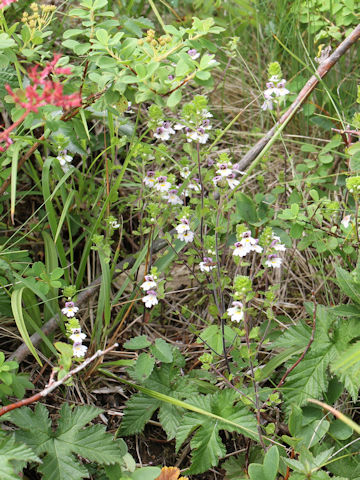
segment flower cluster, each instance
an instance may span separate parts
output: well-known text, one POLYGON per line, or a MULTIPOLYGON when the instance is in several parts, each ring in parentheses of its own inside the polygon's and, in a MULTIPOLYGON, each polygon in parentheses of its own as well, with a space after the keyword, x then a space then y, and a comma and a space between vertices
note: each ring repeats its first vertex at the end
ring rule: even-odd
POLYGON ((27 26, 31 33, 31 37, 35 31, 42 31, 51 21, 53 12, 57 9, 55 5, 39 5, 34 2, 29 6, 32 12, 30 15, 25 11, 22 16, 21 22, 27 26))
POLYGON ((217 175, 213 177, 212 181, 216 187, 217 186, 223 187, 227 184, 232 190, 238 186, 240 182, 236 178, 236 172, 243 174, 243 172, 239 172, 237 168, 237 164, 233 165, 227 162, 217 163, 218 170, 216 170, 217 175))
POLYGON ((81 329, 78 322, 75 317, 79 309, 74 303, 73 301, 67 301, 61 311, 68 319, 71 319, 70 326, 69 331, 70 329, 71 334, 69 337, 73 342, 73 356, 79 358, 84 357, 85 353, 86 355, 87 347, 81 343, 86 338, 86 334, 81 332, 81 329))
POLYGON ((200 271, 205 272, 209 272, 216 267, 216 266, 213 261, 212 257, 204 257, 202 262, 199 263, 200 271))
POLYGON ((3 0, 1 1, 0 2, 0 9, 3 9, 7 6, 16 1, 18 0, 3 0))
POLYGON ((56 157, 59 161, 61 167, 64 172, 65 173, 69 171, 70 170, 70 166, 73 159, 73 157, 69 155, 67 155, 67 151, 65 150, 56 157))
POLYGON ((154 137, 163 141, 166 141, 170 139, 170 135, 175 134, 175 131, 172 127, 170 122, 166 121, 167 122, 162 122, 157 128, 154 134, 154 137))
POLYGON ((72 70, 68 67, 55 67, 62 55, 55 54, 53 60, 46 65, 43 70, 39 71, 39 65, 32 67, 28 73, 29 77, 33 84, 28 86, 21 94, 13 92, 9 85, 5 85, 6 90, 10 94, 14 101, 28 112, 33 112, 37 113, 39 108, 46 105, 54 105, 62 107, 66 109, 73 107, 79 107, 81 104, 81 97, 79 93, 75 93, 70 95, 64 95, 63 90, 63 85, 49 78, 50 75, 69 75, 72 70))
POLYGON ((148 274, 150 275, 145 275, 144 280, 145 280, 140 287, 141 288, 143 289, 146 294, 142 299, 144 303, 146 308, 151 308, 155 305, 158 304, 157 293, 156 288, 157 290, 157 276, 154 274, 148 274))
POLYGON ((9 136, 12 131, 23 122, 30 112, 37 113, 39 108, 48 105, 62 106, 65 110, 71 107, 77 107, 81 105, 81 97, 79 93, 68 95, 63 95, 63 85, 47 77, 51 75, 69 75, 71 72, 71 68, 55 67, 61 56, 56 54, 51 62, 48 62, 41 72, 37 69, 40 67, 36 65, 29 70, 28 75, 33 85, 29 85, 23 90, 17 90, 16 94, 9 85, 5 85, 6 90, 13 99, 15 103, 25 109, 24 113, 9 127, 0 134, 0 142, 4 142, 6 146, 0 146, 0 151, 7 149, 13 142, 9 136))
POLYGON ((282 258, 278 256, 278 252, 284 252, 286 249, 285 245, 281 243, 281 240, 279 236, 274 235, 274 233, 272 233, 271 242, 269 249, 270 253, 269 253, 266 261, 265 262, 265 266, 275 268, 280 268, 280 267, 282 263, 282 258))
POLYGON ((180 220, 180 224, 175 227, 175 228, 177 232, 177 238, 182 241, 189 243, 193 241, 194 237, 194 233, 190 228, 190 224, 188 219, 184 217, 183 216, 180 220))
POLYGON ((286 95, 291 92, 286 88, 285 89, 286 80, 279 77, 275 75, 276 76, 272 76, 266 84, 266 89, 263 94, 265 100, 261 108, 263 110, 273 110, 275 105, 279 105, 281 101, 286 95))
MULTIPOLYGON (((175 123, 173 127, 170 121, 163 121, 160 112, 155 113, 161 118, 157 118, 157 123, 155 123, 156 128, 154 133, 154 137, 160 140, 165 141, 169 140, 171 135, 175 134, 177 131, 181 131, 184 129, 187 141, 190 143, 194 141, 204 145, 209 139, 208 129, 210 131, 212 127, 209 118, 213 116, 206 108, 201 108, 201 110, 197 110, 191 115, 187 114, 183 115, 181 122, 175 123)), ((188 53, 192 51, 197 51, 191 49, 188 53)))
POLYGON ((246 231, 241 234, 241 240, 236 242, 234 245, 235 248, 233 252, 233 256, 245 257, 249 253, 253 251, 260 253, 263 251, 263 248, 258 244, 259 240, 252 237, 251 235, 251 231, 246 231))

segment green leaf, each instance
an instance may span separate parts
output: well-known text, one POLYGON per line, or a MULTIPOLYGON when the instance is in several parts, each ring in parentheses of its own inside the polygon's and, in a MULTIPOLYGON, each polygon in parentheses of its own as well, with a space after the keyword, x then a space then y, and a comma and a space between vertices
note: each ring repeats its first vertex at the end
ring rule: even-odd
POLYGON ((140 433, 143 429, 145 425, 151 418, 153 414, 160 406, 160 401, 151 398, 142 394, 134 394, 126 403, 126 407, 119 431, 119 435, 130 435, 140 433))
POLYGON ((167 101, 167 105, 169 108, 173 108, 174 107, 180 102, 182 97, 182 93, 180 89, 176 89, 168 98, 167 101))
POLYGON ((43 404, 37 403, 34 413, 29 407, 23 407, 10 413, 10 420, 21 429, 15 432, 16 440, 29 446, 37 455, 42 456, 42 464, 38 470, 48 480, 81 480, 88 477, 87 469, 80 463, 75 455, 79 455, 91 461, 101 464, 111 464, 118 463, 127 450, 123 441, 114 440, 112 436, 105 432, 105 427, 99 425, 83 428, 86 424, 97 416, 102 411, 92 406, 81 406, 71 410, 69 404, 63 404, 60 413, 57 431, 53 432, 47 409, 43 404))
POLYGON ((138 358, 134 366, 129 369, 128 371, 132 378, 142 383, 143 381, 147 379, 152 372, 155 364, 155 359, 146 353, 141 353, 138 358))
POLYGON ((17 44, 15 42, 12 38, 11 39, 7 33, 3 32, 4 33, 0 33, 0 49, 12 48, 13 47, 17 44))
MULTIPOLYGON (((223 345, 222 332, 220 327, 217 325, 211 325, 202 331, 197 341, 199 343, 204 342, 219 355, 222 355, 223 345)), ((227 344, 232 343, 236 335, 230 326, 225 326, 225 339, 227 344)))
POLYGON ((237 399, 237 393, 232 390, 225 390, 212 395, 194 397, 191 402, 195 406, 237 423, 247 429, 245 431, 240 427, 236 427, 220 421, 214 421, 212 417, 207 417, 195 412, 189 412, 184 415, 182 419, 176 434, 176 450, 178 450, 182 444, 191 433, 196 431, 191 441, 192 453, 192 464, 188 472, 192 474, 201 473, 218 464, 220 458, 225 455, 226 450, 219 435, 220 430, 234 431, 252 437, 248 430, 256 432, 256 421, 254 416, 245 407, 238 403, 234 404, 237 399))
POLYGON ((257 222, 258 220, 256 209, 256 204, 251 198, 244 194, 240 192, 235 194, 236 204, 236 222, 244 221, 252 224, 257 222))
POLYGON ((257 464, 249 464, 249 475, 251 480, 275 480, 276 478, 279 466, 279 454, 277 446, 272 446, 268 451, 265 456, 264 460, 263 465, 257 464))
POLYGON ((109 40, 109 36, 107 31, 104 29, 97 29, 96 32, 96 37, 102 45, 108 45, 109 40))
POLYGON ((208 71, 198 71, 196 74, 195 78, 197 78, 201 80, 208 80, 211 76, 210 72, 208 71))
POLYGON ((160 361, 166 363, 171 363, 173 360, 173 356, 171 347, 166 341, 161 338, 157 338, 155 341, 155 344, 150 347, 150 350, 153 355, 160 361))
POLYGON ((151 342, 148 340, 146 335, 140 335, 142 336, 137 336, 132 338, 126 342, 123 346, 127 349, 133 350, 142 349, 147 347, 151 345, 151 342))
POLYGON ((157 478, 160 474, 162 470, 158 467, 141 467, 143 468, 139 468, 134 472, 130 475, 131 480, 153 480, 157 478))
POLYGON ((305 357, 288 376, 283 389, 283 393, 285 401, 288 405, 294 403, 300 406, 304 404, 308 398, 312 398, 319 399, 326 392, 329 380, 329 376, 327 370, 330 361, 335 354, 333 347, 331 346, 320 351, 309 352, 305 357))
POLYGON ((15 289, 12 293, 11 298, 11 304, 12 310, 17 327, 22 338, 24 342, 41 367, 42 363, 31 341, 30 337, 26 328, 23 316, 22 309, 22 294, 25 287, 19 289, 15 289))
POLYGON ((360 293, 359 284, 355 282, 354 277, 348 272, 339 266, 335 266, 336 275, 338 284, 342 291, 346 295, 356 303, 360 304, 360 293))
POLYGON ((19 480, 19 471, 14 470, 14 466, 13 462, 15 461, 27 463, 31 461, 34 462, 41 462, 37 455, 29 448, 27 446, 16 443, 13 435, 5 435, 2 431, 0 434, 0 476, 1 480, 19 480))

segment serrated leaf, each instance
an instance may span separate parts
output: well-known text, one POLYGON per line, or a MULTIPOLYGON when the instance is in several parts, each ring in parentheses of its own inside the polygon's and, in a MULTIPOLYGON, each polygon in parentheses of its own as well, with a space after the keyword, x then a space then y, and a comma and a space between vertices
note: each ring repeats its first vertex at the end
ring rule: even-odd
POLYGON ((360 302, 359 284, 355 282, 351 274, 339 266, 335 266, 337 281, 343 293, 353 300, 354 302, 359 304, 360 302))
POLYGON ((3 480, 19 480, 19 471, 15 472, 13 467, 12 461, 20 461, 26 463, 31 461, 36 462, 40 462, 40 460, 31 449, 24 445, 18 444, 16 443, 13 435, 1 435, 0 440, 0 478, 3 480))
POLYGON ((167 435, 167 440, 172 440, 175 436, 183 415, 185 410, 169 403, 162 402, 158 414, 158 418, 160 422, 162 427, 165 431, 167 435))
POLYGON ((173 356, 171 347, 166 341, 161 338, 157 338, 155 341, 155 344, 150 347, 150 350, 153 355, 160 361, 166 363, 171 363, 173 360, 173 356))
POLYGON ((141 432, 146 424, 151 418, 153 414, 159 407, 161 403, 159 400, 156 400, 142 394, 135 394, 126 402, 126 406, 120 427, 119 432, 120 435, 129 435, 141 432))
POLYGON ((142 336, 137 336, 132 338, 126 342, 123 346, 127 349, 133 350, 142 349, 147 347, 151 345, 151 342, 148 340, 146 335, 140 335, 142 336))
POLYGON ((330 347, 321 351, 315 351, 306 355, 305 357, 288 376, 283 391, 284 398, 287 404, 296 404, 300 406, 304 404, 308 398, 312 398, 319 399, 325 392, 327 388, 329 380, 327 369, 331 360, 335 354, 333 347, 330 347))
POLYGON ((149 377, 153 370, 155 363, 155 359, 146 353, 141 353, 136 361, 135 365, 128 370, 128 372, 131 376, 133 378, 141 383, 149 377))
POLYGON ((47 480, 81 480, 88 477, 88 471, 77 459, 74 455, 78 455, 100 464, 113 464, 119 462, 126 452, 126 448, 123 441, 115 441, 111 435, 106 433, 104 426, 99 425, 82 428, 102 411, 92 406, 77 407, 72 411, 68 404, 63 404, 56 432, 52 430, 48 412, 44 406, 38 403, 34 412, 26 406, 10 413, 9 417, 12 422, 21 428, 14 433, 17 440, 31 447, 37 455, 42 456, 42 464, 38 469, 47 480))
POLYGON ((182 444, 190 434, 196 430, 196 433, 191 441, 192 453, 192 464, 188 472, 192 474, 201 473, 218 464, 220 458, 225 455, 226 450, 219 435, 219 430, 236 431, 252 438, 257 438, 257 424, 254 416, 243 406, 238 403, 234 406, 237 396, 236 392, 232 390, 225 390, 212 395, 202 396, 198 396, 190 401, 193 405, 234 422, 242 427, 236 427, 221 421, 193 412, 186 413, 182 419, 176 434, 176 449, 178 450, 182 444))

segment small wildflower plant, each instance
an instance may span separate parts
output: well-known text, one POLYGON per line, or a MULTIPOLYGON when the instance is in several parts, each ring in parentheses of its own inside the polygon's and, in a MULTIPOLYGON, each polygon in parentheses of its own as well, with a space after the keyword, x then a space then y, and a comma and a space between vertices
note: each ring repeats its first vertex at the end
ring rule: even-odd
MULTIPOLYGON (((292 72, 284 50, 282 60, 286 76, 277 61, 258 72, 269 60, 265 41, 261 53, 248 49, 259 65, 240 74, 235 60, 242 57, 242 37, 228 37, 227 19, 245 17, 236 2, 228 2, 225 19, 216 2, 196 2, 197 16, 191 17, 190 2, 184 2, 180 10, 163 2, 118 2, 87 0, 59 6, 3 0, 0 4, 0 60, 2 125, 0 135, 0 312, 4 329, 17 329, 25 344, 15 348, 14 358, 23 359, 25 346, 39 364, 31 367, 37 393, 11 405, 12 397, 24 398, 26 389, 34 389, 16 363, 0 354, 0 411, 16 425, 18 431, 1 430, 0 477, 18 478, 28 460, 30 474, 52 480, 65 478, 187 480, 199 474, 241 478, 312 477, 323 480, 356 471, 354 422, 347 431, 322 409, 307 407, 308 399, 327 400, 356 412, 360 383, 358 318, 360 301, 359 222, 360 162, 360 87, 347 115, 341 116, 333 82, 329 82, 327 96, 321 97, 321 84, 295 120, 292 135, 284 135, 281 152, 275 142, 286 123, 282 125, 266 148, 248 165, 250 139, 265 132, 268 114, 278 117, 301 87, 306 71, 292 72), (185 471, 161 465, 158 457, 148 466, 138 467, 120 437, 137 436, 156 418, 156 436, 174 446, 185 471), (89 403, 107 405, 100 418, 119 438, 113 439, 99 423, 85 427, 100 412, 89 403), (39 403, 34 410, 17 408, 52 393, 53 385, 61 386, 46 407, 39 403), (237 82, 246 84, 241 98, 247 105, 238 113, 237 82), (47 408, 60 418, 58 430, 52 430, 47 408), (335 119, 350 118, 338 130, 335 119), (216 13, 216 19, 207 18, 207 11, 216 13), (254 91, 257 78, 262 88, 254 91), (309 143, 315 127, 317 137, 309 143), (56 409, 63 395, 64 406, 56 409), (254 85, 247 84, 248 72, 254 85)), ((263 23, 260 38, 272 39, 273 21, 248 2, 249 23, 240 35, 253 35, 254 18, 263 23)), ((343 92, 353 92, 351 74, 335 86, 343 92)), ((334 9, 348 27, 351 14, 335 3, 334 9)), ((329 48, 318 48, 322 69, 329 48)), ((13 331, 3 342, 19 341, 13 331)), ((146 458, 139 443, 138 458, 146 458)), ((241 30, 231 23, 234 36, 241 30)))

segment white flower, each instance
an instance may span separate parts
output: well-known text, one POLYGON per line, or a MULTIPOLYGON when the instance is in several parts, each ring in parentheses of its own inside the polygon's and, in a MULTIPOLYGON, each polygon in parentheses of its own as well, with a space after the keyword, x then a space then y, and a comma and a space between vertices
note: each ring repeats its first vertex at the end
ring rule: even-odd
POLYGON ((184 218, 181 218, 180 220, 180 224, 175 227, 176 230, 178 234, 183 233, 186 231, 190 230, 189 222, 188 219, 184 218))
POLYGON ((183 202, 179 196, 177 194, 177 190, 170 190, 168 195, 164 197, 168 202, 169 203, 173 205, 179 204, 183 204, 183 202))
POLYGON ((203 109, 201 113, 202 118, 210 118, 214 116, 210 113, 210 112, 205 109, 203 109))
POLYGON ((269 79, 269 83, 270 82, 278 83, 280 80, 278 76, 279 75, 274 75, 269 79))
POLYGON ((242 233, 242 239, 240 242, 244 245, 249 245, 254 246, 256 245, 258 241, 252 237, 251 236, 251 231, 246 231, 242 233))
POLYGON ((282 263, 282 259, 279 257, 273 254, 268 256, 268 260, 265 261, 265 265, 269 267, 276 268, 280 268, 280 267, 282 263))
POLYGON ((345 229, 347 229, 348 228, 351 222, 351 215, 348 215, 344 216, 341 222, 341 226, 342 224, 345 229))
POLYGON ((176 123, 174 126, 175 131, 176 130, 180 130, 186 127, 184 126, 186 125, 184 125, 180 123, 176 123))
POLYGON ((200 270, 203 272, 209 272, 216 267, 214 266, 216 265, 212 265, 213 261, 211 257, 204 257, 203 261, 199 263, 200 270))
POLYGON ((73 157, 64 153, 62 154, 61 154, 56 157, 59 161, 60 164, 63 168, 66 164, 67 167, 67 163, 71 163, 73 159, 73 157))
POLYGON ((76 329, 72 329, 72 334, 69 338, 75 343, 73 344, 81 344, 83 339, 85 339, 87 335, 83 333, 82 333, 80 328, 76 329))
POLYGON ((152 188, 155 184, 157 180, 155 178, 155 172, 151 170, 147 172, 146 175, 143 180, 144 184, 149 187, 152 188))
POLYGON ((169 140, 171 134, 175 134, 175 131, 171 126, 170 122, 163 122, 162 125, 157 128, 155 134, 154 132, 154 137, 160 139, 164 141, 169 140))
POLYGON ((239 323, 244 317, 243 304, 239 301, 235 301, 231 303, 233 306, 228 308, 226 313, 230 316, 231 320, 239 323))
POLYGON ((194 237, 194 232, 190 231, 191 230, 186 230, 186 231, 178 233, 178 239, 187 243, 189 243, 193 241, 194 237))
POLYGON ((194 60, 200 57, 200 53, 195 49, 191 49, 187 51, 188 55, 194 60))
POLYGON ((71 318, 75 316, 79 309, 79 308, 75 306, 73 302, 66 302, 65 305, 65 307, 61 310, 63 314, 67 316, 69 318, 71 318))
POLYGON ((252 245, 252 251, 254 251, 258 253, 262 253, 263 249, 260 245, 256 244, 254 245, 252 245))
POLYGON ((119 223, 115 220, 115 221, 110 222, 110 226, 114 229, 117 229, 122 225, 119 223))
POLYGON ((196 141, 202 144, 206 143, 209 137, 209 136, 201 126, 197 130, 193 130, 189 131, 186 134, 188 143, 189 142, 196 141))
POLYGON ((124 113, 130 114, 135 112, 131 109, 132 103, 133 102, 128 101, 128 106, 124 113))
POLYGON ((271 247, 276 251, 286 251, 286 249, 285 245, 280 243, 281 241, 280 237, 273 234, 272 238, 273 240, 271 244, 271 247))
POLYGON ((198 181, 199 180, 194 178, 195 183, 190 183, 188 184, 188 188, 195 191, 196 192, 201 192, 201 186, 198 182, 198 181))
POLYGON ((262 110, 264 111, 269 110, 273 110, 273 97, 265 91, 264 94, 264 98, 265 100, 261 107, 262 110))
POLYGON ((186 179, 187 178, 188 178, 191 173, 191 172, 188 166, 184 167, 181 171, 180 169, 180 175, 181 177, 186 179))
POLYGON ((156 291, 152 290, 148 290, 147 293, 147 295, 142 298, 142 300, 144 303, 146 308, 150 308, 155 305, 158 304, 158 300, 156 295, 156 291))
POLYGON ((202 123, 202 128, 205 130, 211 130, 212 128, 212 126, 210 124, 210 120, 208 119, 204 119, 202 123))
POLYGON ((218 169, 216 172, 217 173, 221 176, 223 177, 227 177, 232 174, 232 170, 233 169, 229 168, 229 164, 225 163, 219 163, 218 165, 217 163, 218 169))
POLYGON ((233 256, 245 257, 243 256, 245 256, 252 251, 251 245, 249 244, 243 245, 242 242, 237 242, 234 244, 235 248, 233 252, 233 256))
POLYGON ((139 287, 141 288, 145 291, 147 291, 156 288, 157 284, 156 285, 155 279, 153 275, 146 275, 144 278, 145 282, 139 287))
POLYGON ((230 176, 226 178, 226 182, 227 181, 230 188, 232 190, 237 187, 240 183, 239 181, 235 179, 235 175, 233 174, 230 175, 230 176))
POLYGON ((258 253, 262 253, 263 249, 259 244, 258 246, 258 240, 251 237, 251 231, 246 231, 242 233, 242 239, 234 244, 235 248, 233 254, 234 256, 238 256, 243 257, 245 256, 252 251, 254 251, 258 253))
POLYGON ((87 350, 87 348, 86 346, 81 344, 82 343, 74 343, 73 346, 73 356, 79 358, 84 356, 87 350))
POLYGON ((160 176, 159 178, 158 176, 157 182, 155 186, 155 189, 160 192, 167 192, 171 187, 171 183, 167 181, 167 177, 165 176, 160 176))

